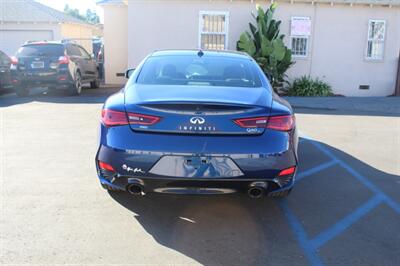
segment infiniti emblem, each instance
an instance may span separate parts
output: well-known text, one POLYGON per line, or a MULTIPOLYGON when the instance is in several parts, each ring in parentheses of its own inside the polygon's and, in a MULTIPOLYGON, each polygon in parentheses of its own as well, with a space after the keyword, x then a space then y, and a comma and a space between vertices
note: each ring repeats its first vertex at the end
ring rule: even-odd
POLYGON ((193 117, 190 119, 190 123, 194 124, 198 124, 200 125, 205 123, 205 119, 202 117, 195 116, 197 117, 193 117))

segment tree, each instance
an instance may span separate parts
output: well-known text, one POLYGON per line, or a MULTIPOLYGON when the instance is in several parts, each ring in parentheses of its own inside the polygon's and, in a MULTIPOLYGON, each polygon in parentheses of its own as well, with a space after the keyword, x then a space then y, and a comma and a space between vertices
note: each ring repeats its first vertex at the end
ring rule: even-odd
POLYGON ((89 9, 86 12, 86 16, 80 14, 78 9, 71 9, 67 3, 64 8, 64 13, 81 20, 92 24, 96 24, 100 22, 99 16, 93 11, 89 9))
POLYGON ((86 21, 89 23, 94 24, 98 24, 100 21, 99 16, 94 12, 89 9, 87 9, 86 14, 86 21))
POLYGON ((261 6, 257 6, 257 16, 252 14, 256 22, 256 25, 249 23, 250 32, 248 31, 242 33, 238 42, 237 43, 237 50, 246 52, 255 59, 270 80, 275 91, 278 91, 283 85, 287 77, 285 73, 293 63, 291 50, 286 47, 283 42, 284 35, 280 33, 280 26, 281 22, 272 18, 277 5, 273 3, 265 12, 261 6))

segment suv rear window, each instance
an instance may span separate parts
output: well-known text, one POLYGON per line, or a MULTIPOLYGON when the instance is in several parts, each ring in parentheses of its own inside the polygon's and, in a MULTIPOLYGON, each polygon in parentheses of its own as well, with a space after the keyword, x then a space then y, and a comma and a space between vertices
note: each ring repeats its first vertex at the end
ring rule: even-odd
POLYGON ((18 56, 60 56, 64 55, 64 46, 59 44, 30 44, 32 45, 27 45, 23 46, 18 50, 17 55, 18 56))
POLYGON ((261 87, 261 81, 254 62, 249 59, 218 56, 209 56, 205 55, 201 57, 194 55, 169 55, 165 56, 154 56, 147 59, 142 68, 136 83, 143 84, 170 85, 191 85, 214 86, 243 87, 261 87))

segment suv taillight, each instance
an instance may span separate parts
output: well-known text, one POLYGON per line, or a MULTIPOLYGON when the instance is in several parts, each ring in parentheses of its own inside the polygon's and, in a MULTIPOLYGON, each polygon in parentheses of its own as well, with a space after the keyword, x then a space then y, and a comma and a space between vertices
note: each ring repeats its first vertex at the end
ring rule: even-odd
POLYGON ((258 117, 249 118, 235 119, 234 121, 236 124, 243 128, 266 128, 281 131, 289 131, 294 128, 295 124, 295 119, 294 115, 285 115, 283 116, 276 116, 266 117, 268 116, 258 117))
POLYGON ((14 65, 18 65, 18 59, 14 56, 13 56, 9 59, 11 60, 11 64, 14 65))
POLYGON ((161 119, 160 117, 141 114, 133 113, 127 113, 127 114, 124 112, 107 109, 103 109, 102 112, 102 121, 104 125, 108 127, 126 125, 130 124, 143 125, 153 125, 159 122, 161 119))
POLYGON ((60 56, 58 60, 58 63, 61 64, 69 64, 70 60, 68 56, 60 56))

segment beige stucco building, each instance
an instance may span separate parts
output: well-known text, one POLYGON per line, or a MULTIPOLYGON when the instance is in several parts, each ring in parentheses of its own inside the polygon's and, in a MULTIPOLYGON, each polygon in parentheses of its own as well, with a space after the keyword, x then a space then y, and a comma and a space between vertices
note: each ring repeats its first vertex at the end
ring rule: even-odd
POLYGON ((21 45, 28 41, 54 40, 71 39, 80 44, 90 53, 92 52, 92 37, 101 34, 101 27, 90 24, 32 0, 0 0, 0 49, 9 55, 13 55, 21 45))
MULTIPOLYGON (((320 0, 293 0, 291 1, 277 1, 276 19, 282 20, 281 32, 286 35, 285 42, 293 51, 295 64, 288 73, 290 79, 304 75, 317 77, 331 84, 335 93, 350 96, 386 96, 394 93, 400 49, 400 0, 377 1, 361 0, 320 0)), ((148 54, 155 50, 188 48, 201 49, 214 48, 235 50, 237 41, 241 33, 248 29, 248 24, 252 19, 251 12, 255 12, 257 3, 265 8, 272 2, 268 1, 236 0, 103 0, 98 2, 104 9, 104 30, 106 83, 124 83, 123 78, 115 76, 127 68, 135 67, 148 54)))

